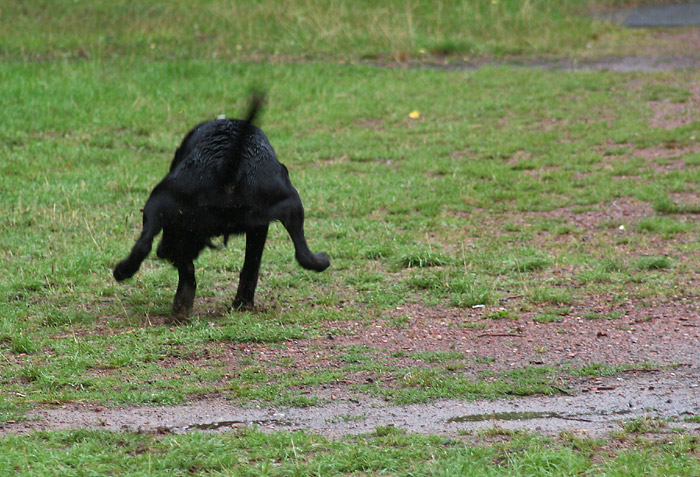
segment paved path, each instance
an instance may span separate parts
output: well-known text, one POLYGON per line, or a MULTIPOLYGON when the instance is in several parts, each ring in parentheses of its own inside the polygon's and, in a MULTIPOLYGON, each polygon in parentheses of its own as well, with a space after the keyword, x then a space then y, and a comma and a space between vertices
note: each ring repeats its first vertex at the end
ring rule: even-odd
POLYGON ((619 22, 628 27, 666 27, 689 26, 700 25, 700 2, 693 3, 674 4, 656 5, 649 5, 626 8, 604 15, 603 18, 619 22))
POLYGON ((192 431, 228 431, 234 428, 255 427, 265 432, 307 430, 333 439, 352 434, 371 433, 381 426, 393 426, 411 433, 452 436, 465 432, 493 429, 529 430, 553 437, 564 431, 578 433, 591 437, 603 437, 621 428, 625 423, 643 418, 671 421, 668 426, 698 433, 700 424, 693 419, 700 414, 700 387, 697 370, 692 367, 679 367, 666 370, 626 373, 613 377, 599 378, 599 383, 592 388, 589 381, 578 389, 565 390, 556 396, 535 396, 489 401, 439 401, 434 403, 398 406, 367 396, 341 396, 323 405, 309 408, 280 408, 238 407, 221 398, 196 402, 189 405, 117 408, 71 403, 60 407, 32 410, 27 413, 28 421, 0 423, 0 435, 45 430, 87 428, 117 431, 163 433, 184 433, 192 431))

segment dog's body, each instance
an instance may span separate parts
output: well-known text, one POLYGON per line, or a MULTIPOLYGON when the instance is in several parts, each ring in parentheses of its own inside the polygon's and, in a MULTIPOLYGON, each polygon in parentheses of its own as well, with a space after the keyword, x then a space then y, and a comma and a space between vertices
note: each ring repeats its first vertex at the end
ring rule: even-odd
POLYGON ((213 247, 211 238, 222 235, 225 243, 231 234, 246 234, 246 251, 236 296, 233 303, 236 308, 253 307, 261 258, 270 222, 278 219, 285 226, 294 244, 296 259, 305 268, 318 271, 324 271, 331 263, 324 253, 313 254, 309 249, 303 231, 304 211, 297 191, 291 184, 286 167, 279 162, 265 134, 252 123, 261 105, 261 98, 255 97, 246 120, 221 119, 200 124, 189 132, 176 152, 168 174, 154 189, 146 203, 143 213, 143 230, 129 256, 115 267, 114 276, 119 282, 134 275, 150 251, 154 237, 162 230, 163 236, 157 250, 158 257, 168 259, 179 271, 179 281, 172 312, 176 318, 185 318, 191 311, 196 289, 196 285, 193 262, 205 246, 213 247))

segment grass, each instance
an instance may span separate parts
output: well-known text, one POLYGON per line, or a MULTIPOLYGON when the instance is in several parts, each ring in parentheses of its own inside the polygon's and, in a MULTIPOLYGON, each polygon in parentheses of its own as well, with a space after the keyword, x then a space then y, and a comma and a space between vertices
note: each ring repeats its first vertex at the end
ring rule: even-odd
MULTIPOLYGON (((650 188, 672 188, 696 194, 698 167, 689 167, 683 176, 659 175, 652 168, 626 180, 598 166, 589 153, 613 135, 633 144, 667 138, 667 132, 647 126, 637 118, 646 112, 645 100, 621 88, 627 81, 666 81, 667 75, 613 75, 602 72, 565 73, 488 68, 470 73, 427 70, 391 70, 318 64, 281 66, 190 61, 130 63, 118 59, 108 62, 3 63, 0 74, 22 81, 3 83, 4 95, 15 97, 15 104, 3 112, 2 208, 7 212, 1 238, 7 279, 2 284, 0 339, 11 366, 3 378, 5 386, 29 385, 53 391, 48 401, 72 399, 91 386, 103 392, 111 386, 69 381, 74 372, 105 368, 148 374, 156 361, 174 356, 174 339, 195 347, 211 342, 266 343, 317 336, 328 322, 373 316, 421 297, 430 303, 467 308, 495 303, 503 296, 522 296, 523 305, 545 311, 552 306, 572 305, 598 293, 601 284, 613 293, 661 296, 686 278, 692 264, 680 256, 697 253, 696 222, 663 215, 645 218, 638 227, 561 231, 561 222, 546 217, 559 207, 603 207, 621 195, 642 201, 650 188), (272 87, 264 126, 309 208, 307 229, 313 248, 328 251, 334 259, 333 272, 310 274, 293 265, 288 240, 278 225, 273 228, 264 261, 260 292, 261 314, 222 313, 236 279, 243 242, 234 240, 225 252, 205 252, 197 264, 200 289, 194 323, 172 330, 156 326, 169 313, 176 277, 170 267, 150 258, 134 281, 119 287, 110 278, 110 267, 127 251, 139 228, 139 210, 149 189, 165 171, 174 146, 186 128, 212 111, 234 113, 242 108, 248 84, 264 76, 272 87), (523 173, 510 159, 527 149, 537 170, 554 166, 546 179, 523 173), (615 120, 581 123, 573 119, 588 108, 605 108, 615 120), (530 118, 557 116, 558 127, 544 131, 524 116, 530 118), (552 273, 569 268, 584 286, 576 289, 552 273), (439 80, 449 100, 431 95, 429 86, 439 80), (361 125, 370 118, 380 118, 382 134, 361 125), (504 226, 524 214, 532 218, 525 226, 504 226), (658 241, 674 244, 667 255, 656 254, 658 241), (318 97, 313 103, 297 100, 304 90, 318 97), (419 121, 407 117, 414 107, 424 111, 419 121), (170 87, 167 96, 153 81, 154 77, 170 87), (511 113, 505 116, 497 103, 508 101, 511 113), (486 94, 492 87, 501 91, 499 99, 486 94), (589 236, 588 243, 560 238, 589 236), (114 83, 129 85, 122 91, 109 88, 114 83), (562 93, 572 97, 564 105, 558 100, 562 93), (66 368, 67 356, 80 358, 66 368), (130 369, 135 362, 147 369, 130 369)), ((109 392, 102 398, 114 402, 149 402, 145 394, 130 394, 128 399, 109 392)), ((192 391, 173 372, 170 386, 192 391)), ((679 127, 678 136, 690 135, 691 128, 679 127)))
POLYGON ((275 59, 293 58, 306 59, 420 58, 429 55, 486 55, 559 54, 572 50, 585 52, 595 46, 611 47, 642 36, 607 23, 593 21, 585 16, 589 5, 598 8, 621 3, 617 0, 599 0, 591 3, 569 0, 553 3, 542 0, 482 2, 457 0, 407 3, 393 0, 374 5, 365 1, 348 3, 329 0, 291 1, 282 8, 276 2, 268 0, 255 2, 248 0, 234 4, 220 0, 201 1, 196 9, 186 2, 143 2, 121 0, 106 6, 80 0, 65 5, 61 2, 35 2, 30 5, 7 5, 0 16, 0 53, 6 58, 24 57, 34 59, 76 58, 107 59, 117 56, 152 59, 204 58, 208 60, 275 59))
MULTIPOLYGON (((224 434, 191 433, 186 435, 165 435, 133 434, 83 430, 68 432, 38 433, 27 436, 9 436, 0 440, 0 471, 6 474, 23 475, 44 475, 58 472, 64 475, 79 475, 88 469, 101 475, 119 474, 186 475, 212 473, 232 475, 341 475, 389 473, 395 475, 647 475, 651 472, 663 475, 693 475, 700 471, 697 458, 698 442, 696 437, 671 434, 662 441, 648 441, 638 449, 614 449, 596 440, 564 435, 559 439, 549 440, 526 434, 493 433, 487 437, 495 442, 490 446, 469 445, 469 436, 453 439, 405 434, 392 427, 377 427, 376 432, 339 441, 331 441, 303 432, 266 434, 253 430, 224 434), (595 456, 607 452, 610 456, 601 462, 595 456)), ((637 427, 626 432, 640 432, 637 427)))
MULTIPOLYGON (((481 328, 505 318, 516 327, 530 317, 556 332, 558 321, 604 294, 611 302, 691 297, 698 250, 697 196, 700 173, 696 142, 698 117, 669 129, 650 125, 656 102, 689 103, 698 74, 693 71, 653 73, 567 72, 488 66, 475 70, 377 67, 377 63, 443 64, 497 58, 584 57, 650 41, 644 30, 629 31, 580 15, 621 2, 609 1, 385 2, 380 5, 326 1, 290 2, 283 12, 268 2, 155 3, 124 0, 107 4, 79 1, 4 5, 0 14, 0 96, 7 99, 0 113, 0 256, 4 277, 0 284, 0 422, 22 419, 30 408, 79 402, 118 405, 174 404, 216 393, 240 404, 313 407, 324 401, 312 391, 360 376, 350 392, 407 404, 446 398, 487 399, 552 393, 571 379, 620 373, 623 369, 599 363, 495 369, 495 357, 470 358, 460 349, 399 353, 381 347, 334 345, 337 335, 370 333, 387 326, 410 333, 412 317, 396 309, 421 305, 439 318, 443 310, 486 308, 482 323, 455 323, 457 329, 481 328), (273 224, 265 254, 255 313, 228 312, 245 242, 233 238, 225 251, 205 251, 197 262, 198 292, 193 320, 178 326, 164 324, 176 286, 176 272, 151 256, 133 281, 117 286, 110 268, 125 255, 138 233, 144 199, 166 170, 179 140, 197 122, 221 114, 240 115, 253 85, 269 88, 268 105, 261 123, 307 206, 306 229, 312 248, 330 253, 333 268, 321 275, 299 269, 284 229, 273 224), (637 151, 687 147, 679 166, 660 174, 660 163, 646 159, 637 151), (304 343, 305 357, 284 355, 289 344, 304 343), (619 203, 632 205, 621 220, 609 216, 619 203)), ((286 474, 408 473, 449 474, 487 469, 505 474, 639 471, 666 473, 697 464, 681 452, 698 447, 689 436, 674 436, 673 445, 638 446, 611 455, 585 446, 527 436, 504 443, 447 443, 441 438, 404 435, 388 427, 371 436, 329 442, 315 435, 247 432, 229 435, 153 436, 86 431, 38 433, 0 438, 0 472, 40 473, 170 473, 175 471, 286 474)), ((624 313, 611 308, 603 314, 582 314, 587 320, 614 320, 624 313)))

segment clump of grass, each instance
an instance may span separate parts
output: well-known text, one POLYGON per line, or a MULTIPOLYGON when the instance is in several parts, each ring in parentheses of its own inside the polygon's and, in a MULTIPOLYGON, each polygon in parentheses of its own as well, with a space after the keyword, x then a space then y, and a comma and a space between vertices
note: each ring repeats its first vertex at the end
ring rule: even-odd
POLYGON ((605 272, 623 272, 625 268, 624 262, 618 258, 607 258, 602 260, 598 267, 605 272))
POLYGON ((299 408, 313 407, 319 404, 319 398, 316 396, 312 396, 298 395, 290 393, 282 393, 277 401, 282 405, 284 405, 299 408))
POLYGON ((412 354, 412 357, 425 361, 429 363, 443 363, 447 362, 451 360, 457 360, 464 359, 464 353, 456 351, 425 351, 423 352, 417 352, 412 354))
POLYGON ((646 99, 649 101, 657 101, 668 100, 675 103, 685 103, 691 98, 692 93, 686 89, 681 87, 664 84, 658 84, 652 85, 646 90, 646 99))
POLYGON ((483 281, 473 276, 470 277, 464 277, 454 282, 451 287, 450 304, 457 307, 462 308, 473 307, 479 305, 488 305, 497 302, 497 295, 492 284, 483 282, 483 281))
POLYGON ((615 258, 609 258, 603 260, 596 264, 595 264, 593 268, 581 271, 577 276, 583 283, 606 283, 624 280, 625 276, 624 272, 626 268, 625 264, 621 259, 615 258))
POLYGON ((530 301, 534 303, 549 303, 555 305, 565 305, 573 302, 573 297, 572 293, 569 289, 563 288, 541 287, 528 291, 527 296, 530 301))
POLYGON ((643 271, 650 270, 660 270, 667 269, 672 267, 672 262, 668 257, 664 256, 642 256, 635 260, 635 267, 639 270, 643 271))
POLYGON ((343 422, 348 423, 364 421, 367 417, 367 413, 362 413, 358 415, 352 414, 340 414, 336 415, 331 418, 326 419, 326 422, 332 423, 343 422))
POLYGON ((30 354, 35 353, 38 349, 36 342, 29 336, 24 333, 13 336, 10 340, 10 351, 16 354, 30 354))
POLYGON ((484 314, 483 319, 499 320, 504 319, 517 320, 518 318, 517 314, 516 314, 510 310, 502 309, 490 311, 484 314))
POLYGON ((493 283, 475 274, 470 274, 454 276, 453 274, 443 270, 421 274, 408 278, 407 282, 410 287, 422 290, 429 290, 439 297, 449 296, 450 305, 462 308, 492 304, 497 301, 497 295, 493 283))
POLYGON ((554 313, 550 312, 546 312, 539 314, 533 318, 533 321, 540 323, 558 323, 564 320, 562 317, 554 313))
POLYGON ((624 314, 619 311, 615 311, 607 314, 598 313, 596 312, 587 312, 583 314, 583 318, 589 320, 612 320, 620 318, 624 314))
POLYGON ((381 246, 370 246, 365 248, 360 252, 362 257, 371 260, 375 260, 387 257, 391 255, 392 251, 388 247, 379 245, 381 246))
POLYGON ((477 323, 471 322, 467 323, 463 323, 458 325, 459 328, 472 329, 485 329, 487 326, 487 324, 482 322, 477 323))
POLYGON ((404 253, 399 259, 399 266, 403 268, 421 268, 445 266, 454 263, 452 259, 442 254, 430 249, 425 249, 404 253))
POLYGON ((563 321, 563 316, 567 315, 571 312, 571 308, 551 308, 533 317, 533 321, 541 323, 558 323, 563 321))
POLYGON ((680 204, 676 202, 671 198, 667 196, 659 196, 652 200, 652 206, 655 211, 662 214, 696 214, 700 213, 700 205, 680 204))
POLYGON ((623 425, 623 430, 628 433, 637 434, 657 433, 661 432, 667 428, 667 423, 659 419, 646 416, 645 416, 626 422, 623 425))
POLYGON ((508 273, 506 272, 528 273, 546 268, 549 264, 550 260, 540 252, 529 247, 526 247, 515 252, 504 259, 502 271, 508 273))
POLYGON ((385 426, 377 426, 375 430, 375 436, 380 437, 397 436, 406 434, 405 430, 398 428, 392 425, 385 426))
POLYGON ((662 234, 665 238, 670 238, 680 233, 689 231, 691 227, 689 223, 671 219, 668 217, 648 217, 639 221, 636 226, 638 230, 645 232, 657 233, 662 234))

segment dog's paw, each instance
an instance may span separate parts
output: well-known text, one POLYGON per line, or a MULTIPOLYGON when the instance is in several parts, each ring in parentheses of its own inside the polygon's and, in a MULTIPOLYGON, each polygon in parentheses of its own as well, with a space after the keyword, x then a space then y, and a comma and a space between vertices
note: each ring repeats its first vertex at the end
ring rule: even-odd
POLYGON ((113 275, 115 279, 119 282, 123 281, 133 276, 135 272, 131 270, 128 264, 129 263, 121 262, 113 269, 113 275))
POLYGON ((175 311, 165 320, 165 324, 173 324, 175 325, 186 324, 190 322, 189 316, 189 312, 184 310, 175 311))
POLYGON ((231 308, 232 311, 253 311, 255 308, 253 300, 246 300, 236 297, 233 302, 231 308))
POLYGON ((316 263, 313 269, 318 272, 326 270, 330 265, 330 259, 327 254, 322 252, 314 254, 314 258, 316 263))

